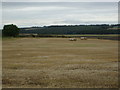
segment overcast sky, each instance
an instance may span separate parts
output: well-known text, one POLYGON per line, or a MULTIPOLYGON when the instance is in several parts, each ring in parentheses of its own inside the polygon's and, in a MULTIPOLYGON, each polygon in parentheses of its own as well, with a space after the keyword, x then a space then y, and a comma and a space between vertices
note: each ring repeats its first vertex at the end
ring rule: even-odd
POLYGON ((4 2, 2 3, 3 25, 6 24, 15 24, 19 26, 19 27, 34 26, 54 25, 67 25, 92 24, 117 24, 118 22, 118 3, 116 2, 4 2))

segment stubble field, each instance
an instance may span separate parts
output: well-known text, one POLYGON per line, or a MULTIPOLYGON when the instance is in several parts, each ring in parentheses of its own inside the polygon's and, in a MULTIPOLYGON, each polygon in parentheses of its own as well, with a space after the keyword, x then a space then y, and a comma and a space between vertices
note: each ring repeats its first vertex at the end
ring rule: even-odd
POLYGON ((118 86, 118 41, 106 40, 90 39, 86 40, 82 40, 78 39, 77 41, 69 41, 68 38, 14 38, 12 39, 3 39, 3 43, 2 52, 3 56, 2 57, 3 72, 2 79, 3 87, 16 87, 21 88, 19 87, 46 88, 117 88, 118 86))

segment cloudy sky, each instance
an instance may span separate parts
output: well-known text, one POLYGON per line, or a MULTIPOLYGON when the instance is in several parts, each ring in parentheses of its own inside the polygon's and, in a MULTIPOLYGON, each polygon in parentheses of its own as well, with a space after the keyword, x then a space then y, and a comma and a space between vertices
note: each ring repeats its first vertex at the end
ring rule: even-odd
POLYGON ((118 3, 116 2, 3 2, 2 4, 3 24, 15 24, 19 26, 20 27, 36 26, 53 25, 67 25, 92 24, 114 24, 118 23, 118 3))

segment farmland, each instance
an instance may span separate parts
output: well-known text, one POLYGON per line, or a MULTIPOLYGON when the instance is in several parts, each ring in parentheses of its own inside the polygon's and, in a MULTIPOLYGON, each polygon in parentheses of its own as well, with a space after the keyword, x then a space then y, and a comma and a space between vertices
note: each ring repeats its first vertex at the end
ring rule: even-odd
POLYGON ((83 40, 77 39, 77 41, 69 41, 68 38, 34 38, 31 37, 27 38, 9 38, 3 39, 3 48, 2 54, 3 54, 2 58, 3 72, 2 78, 3 83, 3 87, 25 87, 50 88, 117 88, 118 86, 118 41, 96 39, 94 39, 83 40))

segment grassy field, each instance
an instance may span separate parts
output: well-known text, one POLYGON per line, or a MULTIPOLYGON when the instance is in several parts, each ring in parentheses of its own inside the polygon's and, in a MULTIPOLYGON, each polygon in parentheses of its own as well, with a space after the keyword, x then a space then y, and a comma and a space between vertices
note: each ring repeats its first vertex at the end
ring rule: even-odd
POLYGON ((3 66, 3 87, 19 87, 51 88, 117 88, 118 86, 118 41, 93 39, 83 40, 78 39, 77 41, 69 41, 68 38, 13 38, 11 39, 3 39, 3 56, 2 60, 3 66))

